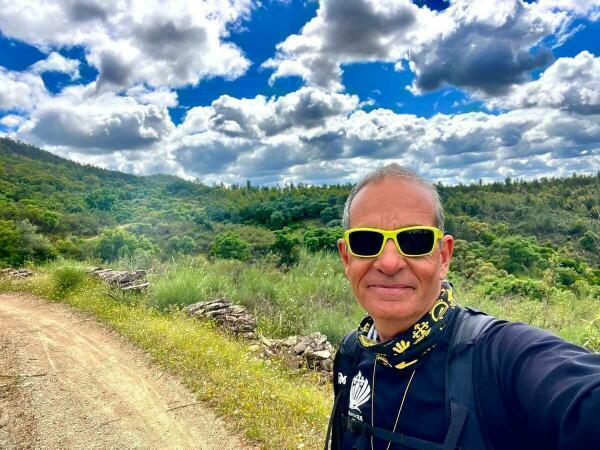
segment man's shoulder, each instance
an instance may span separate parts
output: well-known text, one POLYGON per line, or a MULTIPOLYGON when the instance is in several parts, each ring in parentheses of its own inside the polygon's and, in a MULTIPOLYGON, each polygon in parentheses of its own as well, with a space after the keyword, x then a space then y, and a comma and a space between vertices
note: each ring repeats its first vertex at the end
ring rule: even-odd
MULTIPOLYGON (((580 358, 588 359, 589 351, 582 347, 566 340, 548 331, 522 322, 502 321, 496 321, 475 343, 475 358, 490 370, 497 373, 502 372, 510 373, 521 372, 526 368, 538 370, 544 367, 550 367, 563 365, 570 360, 574 361, 580 358)), ((600 362, 599 358, 594 358, 594 363, 597 367, 600 362)))

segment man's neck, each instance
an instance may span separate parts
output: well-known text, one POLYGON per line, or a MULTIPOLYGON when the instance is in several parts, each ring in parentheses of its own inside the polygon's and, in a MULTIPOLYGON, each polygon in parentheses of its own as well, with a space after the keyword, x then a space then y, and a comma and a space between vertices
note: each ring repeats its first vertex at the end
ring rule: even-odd
POLYGON ((390 340, 407 330, 416 323, 419 318, 413 320, 412 318, 400 323, 398 321, 382 320, 374 320, 374 325, 376 329, 378 337, 380 342, 385 342, 390 340))

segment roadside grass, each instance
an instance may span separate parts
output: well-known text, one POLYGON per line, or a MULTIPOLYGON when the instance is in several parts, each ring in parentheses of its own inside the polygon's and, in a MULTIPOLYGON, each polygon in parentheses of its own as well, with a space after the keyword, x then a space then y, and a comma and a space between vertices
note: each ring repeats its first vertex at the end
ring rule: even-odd
POLYGON ((460 290, 458 295, 459 303, 477 308, 500 319, 523 322, 533 326, 545 329, 569 341, 579 345, 588 347, 591 351, 597 351, 589 342, 600 338, 600 329, 589 325, 595 316, 600 314, 600 302, 591 294, 578 297, 575 293, 566 290, 552 289, 550 294, 545 301, 515 297, 506 297, 494 299, 485 296, 477 286, 464 291, 460 290))
POLYGON ((306 334, 318 331, 328 336, 332 342, 338 341, 359 322, 364 313, 356 304, 335 255, 326 253, 312 254, 302 251, 300 264, 284 273, 267 263, 248 264, 235 260, 209 260, 202 256, 182 258, 159 268, 151 278, 151 288, 148 295, 148 306, 164 311, 174 307, 182 307, 196 302, 225 297, 235 303, 243 305, 257 317, 259 331, 272 337, 283 337, 295 334, 306 334))
POLYGON ((176 312, 164 313, 146 307, 143 296, 135 296, 126 302, 118 302, 104 293, 106 286, 96 280, 88 279, 76 288, 56 294, 53 280, 56 270, 44 270, 31 279, 14 281, 1 280, 0 291, 25 291, 73 306, 79 310, 90 313, 146 351, 158 362, 175 374, 202 400, 207 402, 238 430, 242 430, 246 438, 257 442, 265 449, 322 448, 331 400, 330 387, 319 385, 315 375, 308 373, 301 376, 286 369, 279 363, 258 358, 245 343, 217 331, 209 324, 187 318, 176 312))
MULTIPOLYGON (((80 279, 83 263, 60 261, 35 269, 40 273, 31 279, 12 281, 0 278, 0 291, 21 290, 66 303, 93 314, 151 354, 156 360, 175 373, 202 399, 208 401, 250 439, 254 439, 267 449, 318 448, 322 445, 331 398, 330 389, 319 385, 311 374, 295 375, 278 363, 257 358, 245 343, 218 332, 208 324, 184 318, 178 311, 181 306, 210 299, 226 297, 236 303, 245 305, 258 319, 260 332, 272 338, 321 331, 335 344, 359 322, 364 313, 355 303, 336 256, 328 253, 310 254, 303 252, 298 266, 282 272, 268 263, 248 264, 233 260, 209 260, 204 257, 186 257, 166 263, 155 263, 151 277, 152 287, 147 294, 118 294, 119 302, 106 294, 107 286, 91 278, 80 279)), ((570 341, 596 351, 600 351, 600 303, 596 289, 573 291, 549 287, 542 301, 507 295, 493 298, 486 294, 486 286, 453 276, 459 304, 476 307, 501 319, 520 321, 546 329, 570 341)))

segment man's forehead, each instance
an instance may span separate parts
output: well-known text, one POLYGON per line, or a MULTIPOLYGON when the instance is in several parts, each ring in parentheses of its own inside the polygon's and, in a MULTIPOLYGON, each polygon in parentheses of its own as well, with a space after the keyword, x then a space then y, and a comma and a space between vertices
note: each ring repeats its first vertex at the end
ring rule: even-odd
POLYGON ((407 196, 421 200, 433 205, 433 197, 431 191, 424 185, 416 181, 403 179, 396 177, 388 177, 380 180, 372 182, 364 186, 356 195, 352 202, 352 207, 355 203, 362 202, 373 202, 386 199, 399 199, 407 196))
MULTIPOLYGON (((403 216, 415 214, 414 224, 423 224, 423 215, 427 216, 427 222, 431 221, 435 215, 434 201, 431 191, 420 183, 415 181, 389 177, 367 184, 358 192, 352 202, 349 213, 351 222, 357 215, 362 218, 366 215, 377 217, 381 214, 385 216, 400 212, 403 216)), ((410 218, 405 217, 404 223, 412 222, 410 218)))

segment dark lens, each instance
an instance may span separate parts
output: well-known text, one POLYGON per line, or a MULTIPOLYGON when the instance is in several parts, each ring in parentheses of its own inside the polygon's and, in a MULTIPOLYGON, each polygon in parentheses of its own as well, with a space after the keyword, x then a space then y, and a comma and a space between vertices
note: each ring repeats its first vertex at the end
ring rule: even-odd
POLYGON ((360 230, 358 231, 354 231, 349 234, 349 246, 354 254, 362 256, 373 256, 377 254, 381 248, 383 240, 383 235, 373 231, 368 231, 360 230))
POLYGON ((403 253, 407 255, 421 255, 429 253, 433 249, 434 241, 434 233, 432 230, 424 229, 416 229, 412 230, 409 230, 398 233, 397 238, 398 243, 403 253))

